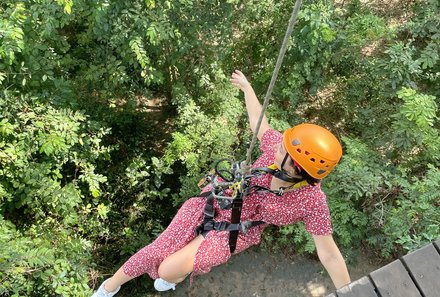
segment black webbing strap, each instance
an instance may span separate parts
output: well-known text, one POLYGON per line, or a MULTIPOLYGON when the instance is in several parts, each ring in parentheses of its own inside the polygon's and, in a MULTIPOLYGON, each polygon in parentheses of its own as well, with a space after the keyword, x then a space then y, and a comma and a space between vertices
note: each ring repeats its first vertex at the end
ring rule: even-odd
MULTIPOLYGON (((255 167, 257 168, 252 168, 252 173, 256 174, 260 174, 264 173, 265 174, 270 174, 284 181, 288 182, 292 182, 296 183, 301 181, 303 180, 295 177, 293 177, 289 176, 285 171, 285 170, 274 169, 267 167, 255 167)), ((286 157, 283 160, 282 167, 280 168, 283 168, 284 164, 286 161, 286 157)))
POLYGON ((207 224, 205 224, 203 230, 201 231, 209 231, 213 230, 218 231, 230 231, 228 232, 236 231, 240 232, 245 233, 251 228, 266 223, 263 221, 244 221, 237 224, 233 224, 225 221, 217 222, 212 220, 207 224))
POLYGON ((200 234, 204 231, 208 229, 205 228, 209 228, 210 225, 213 225, 213 219, 215 214, 213 205, 214 195, 210 192, 203 192, 205 193, 201 193, 198 197, 206 197, 206 201, 204 209, 204 218, 202 224, 200 224, 197 228, 196 226, 195 232, 198 236, 200 234))
POLYGON ((265 172, 263 173, 273 174, 271 175, 275 174, 276 170, 268 167, 254 167, 256 168, 252 168, 251 171, 253 174, 258 173, 262 173, 265 172))
MULTIPOLYGON (((206 201, 204 209, 204 217, 203 221, 199 226, 195 228, 195 232, 197 235, 202 234, 206 231, 216 230, 217 231, 229 231, 229 244, 231 255, 235 250, 239 232, 246 233, 249 228, 266 223, 263 221, 247 221, 241 222, 241 212, 243 204, 243 197, 249 195, 251 190, 255 190, 257 192, 270 192, 279 196, 281 196, 286 190, 290 190, 292 187, 283 188, 283 186, 277 190, 271 190, 265 187, 257 185, 248 186, 248 185, 241 191, 239 191, 236 197, 232 200, 231 209, 232 207, 231 219, 230 223, 225 221, 219 222, 214 221, 215 212, 213 202, 216 199, 212 191, 202 193, 196 197, 206 197, 206 201)), ((300 182, 300 181, 283 174, 283 171, 274 169, 269 167, 262 167, 252 168, 251 172, 252 174, 245 177, 246 179, 263 174, 271 174, 283 180, 300 182)), ((286 156, 283 161, 283 166, 287 159, 287 158, 286 156)))
MULTIPOLYGON (((239 224, 240 222, 242 206, 243 204, 242 193, 238 193, 240 194, 233 200, 232 207, 231 223, 234 224, 239 224)), ((229 241, 230 253, 232 254, 235 250, 239 231, 237 230, 232 230, 234 231, 230 231, 229 237, 229 241)))
POLYGON ((214 195, 210 192, 206 192, 199 195, 199 197, 206 197, 206 201, 204 209, 204 218, 202 224, 195 228, 195 233, 198 235, 205 231, 209 231, 213 230, 220 231, 230 231, 229 239, 229 243, 231 255, 235 250, 239 232, 246 233, 248 229, 265 223, 264 221, 248 221, 240 222, 242 203, 243 205, 243 200, 238 198, 234 199, 232 206, 232 213, 231 222, 215 222, 214 219, 215 213, 213 203, 214 199, 214 195))

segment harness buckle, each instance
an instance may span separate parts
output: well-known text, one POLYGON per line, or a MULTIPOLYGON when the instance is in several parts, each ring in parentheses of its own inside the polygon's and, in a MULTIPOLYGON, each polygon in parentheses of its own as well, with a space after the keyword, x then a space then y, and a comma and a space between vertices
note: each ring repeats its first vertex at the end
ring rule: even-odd
POLYGON ((252 227, 252 222, 250 221, 244 221, 239 224, 240 226, 240 231, 244 234, 246 234, 248 230, 252 227))
POLYGON ((201 234, 204 230, 204 225, 203 223, 201 224, 195 228, 195 234, 196 236, 201 234))
POLYGON ((220 221, 222 222, 216 222, 214 225, 214 229, 217 231, 226 231, 228 226, 228 222, 224 221, 220 221))
POLYGON ((232 205, 231 201, 230 201, 226 199, 221 199, 219 202, 219 207, 224 210, 225 209, 229 209, 233 206, 232 205))

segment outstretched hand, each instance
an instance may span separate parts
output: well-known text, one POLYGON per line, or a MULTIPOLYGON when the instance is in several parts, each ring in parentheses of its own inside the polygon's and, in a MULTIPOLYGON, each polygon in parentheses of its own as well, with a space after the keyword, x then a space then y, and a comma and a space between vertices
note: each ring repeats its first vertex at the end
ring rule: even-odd
POLYGON ((230 81, 231 81, 232 85, 240 89, 244 92, 251 86, 246 77, 241 71, 237 70, 236 70, 232 73, 230 81))

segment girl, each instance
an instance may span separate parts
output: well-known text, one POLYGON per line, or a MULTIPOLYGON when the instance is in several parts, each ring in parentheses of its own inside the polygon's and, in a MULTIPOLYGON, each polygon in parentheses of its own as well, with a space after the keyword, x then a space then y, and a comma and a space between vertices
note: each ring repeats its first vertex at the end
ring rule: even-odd
MULTIPOLYGON (((283 225, 303 221, 307 230, 312 236, 321 262, 329 274, 337 289, 349 283, 350 279, 345 262, 332 237, 332 230, 326 198, 320 187, 320 180, 329 174, 339 161, 342 155, 341 145, 334 135, 323 127, 311 124, 302 124, 288 129, 282 134, 272 129, 264 116, 257 136, 260 141, 261 155, 252 166, 277 168, 274 173, 252 178, 251 185, 256 185, 272 191, 252 192, 244 198, 241 214, 241 221, 263 221, 265 223, 251 227, 245 232, 240 232, 237 240, 235 254, 259 243, 263 231, 268 224, 283 225), (282 195, 276 195, 276 190, 282 195)), ((156 290, 163 291, 173 289, 192 272, 192 276, 207 273, 215 266, 226 262, 231 256, 229 245, 229 231, 207 230, 198 235, 193 231, 203 222, 206 197, 192 197, 184 203, 166 230, 153 242, 136 253, 110 278, 103 282, 93 297, 107 297, 114 296, 123 284, 136 277, 146 273, 153 279, 156 290)), ((250 84, 242 72, 236 70, 231 77, 231 83, 243 91, 251 128, 254 133, 262 108, 250 84)), ((231 210, 219 207, 218 201, 214 200, 213 204, 215 212, 214 220, 230 222, 231 210)), ((202 192, 211 191, 208 185, 202 192)))

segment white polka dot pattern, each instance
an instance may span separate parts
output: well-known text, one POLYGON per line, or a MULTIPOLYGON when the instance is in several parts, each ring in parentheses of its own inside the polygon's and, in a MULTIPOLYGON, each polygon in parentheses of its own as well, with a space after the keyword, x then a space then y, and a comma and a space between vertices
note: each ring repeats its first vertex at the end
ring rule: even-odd
MULTIPOLYGON (((325 195, 319 185, 304 187, 287 192, 280 197, 271 193, 251 194, 245 198, 242 210, 241 220, 264 221, 269 224, 282 225, 291 224, 299 221, 303 221, 308 232, 315 235, 328 235, 332 233, 330 217, 325 195)), ((140 250, 127 261, 123 267, 125 274, 135 277, 147 272, 152 279, 160 278, 157 271, 160 264, 165 258, 182 248, 195 237, 194 229, 202 222, 205 198, 195 197, 188 200, 184 203, 168 227, 154 242, 140 250)), ((212 231, 207 234, 205 239, 199 247, 194 260, 194 276, 209 272, 213 267, 226 262, 231 257, 228 244, 229 232, 225 231, 220 232, 212 231)), ((260 146, 262 154, 252 167, 266 167, 274 162, 275 154, 275 146, 282 141, 282 134, 273 130, 268 130, 263 136, 260 146)), ((239 253, 253 245, 260 243, 262 231, 268 225, 264 224, 250 229, 246 234, 239 234, 235 253, 239 253)), ((218 203, 214 201, 216 221, 230 221, 231 210, 220 210, 218 203)), ((257 184, 269 188, 272 177, 271 174, 252 179, 251 184, 257 184)), ((206 187, 203 191, 210 190, 206 187)))

